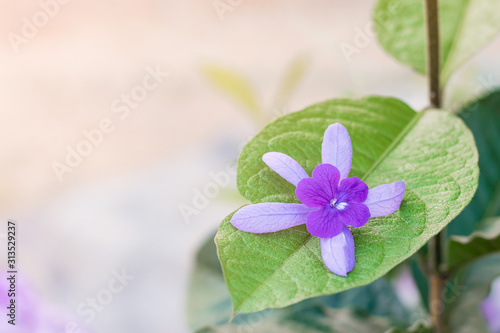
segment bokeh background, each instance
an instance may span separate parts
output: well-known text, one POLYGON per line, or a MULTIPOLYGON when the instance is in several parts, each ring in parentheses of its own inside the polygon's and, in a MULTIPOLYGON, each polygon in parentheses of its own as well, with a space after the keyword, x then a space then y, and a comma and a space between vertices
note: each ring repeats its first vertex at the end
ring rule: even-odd
MULTIPOLYGON (((194 255, 201 243, 215 231, 220 220, 244 202, 236 193, 234 172, 227 164, 235 160, 241 145, 273 118, 329 98, 378 94, 399 97, 418 110, 426 106, 426 80, 393 60, 381 50, 371 32, 370 17, 374 1, 358 0, 244 0, 240 1, 186 0, 39 0, 0 1, 0 216, 0 249, 5 247, 6 220, 18 221, 18 256, 23 321, 14 329, 1 320, 1 332, 64 332, 68 325, 83 332, 189 332, 185 317, 186 296, 194 255), (110 119, 114 128, 75 165, 58 177, 54 164, 65 164, 68 153, 86 139, 84 133, 98 128, 103 119, 110 119), (152 69, 169 74, 127 113, 116 112, 116 101, 135 90, 152 69), (131 280, 94 314, 92 321, 80 311, 93 298, 105 295, 114 276, 126 272, 131 280), (229 75, 242 77, 250 94, 235 98, 219 87, 229 75), (223 178, 205 200, 198 198, 208 184, 214 184, 214 174, 223 178), (44 23, 42 8, 54 14, 44 23), (34 20, 40 24, 34 30, 27 27, 34 20)), ((451 108, 461 107, 467 91, 478 95, 500 85, 499 38, 453 76, 446 103, 451 108)), ((500 287, 497 283, 496 295, 488 299, 491 309, 500 309, 500 287)), ((2 249, 1 270, 5 273, 6 255, 2 249)))

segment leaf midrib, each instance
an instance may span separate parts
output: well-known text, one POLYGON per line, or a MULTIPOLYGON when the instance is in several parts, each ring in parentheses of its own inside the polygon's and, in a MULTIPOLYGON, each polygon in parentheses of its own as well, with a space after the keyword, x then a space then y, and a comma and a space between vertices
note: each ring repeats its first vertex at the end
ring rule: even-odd
MULTIPOLYGON (((383 160, 387 156, 397 147, 408 133, 412 129, 427 110, 424 110, 419 112, 415 112, 414 116, 402 130, 394 140, 374 163, 370 169, 365 173, 361 179, 366 179, 376 168, 383 160)), ((268 279, 272 277, 276 271, 279 271, 288 261, 295 253, 305 246, 311 241, 312 235, 308 235, 310 236, 301 244, 270 274, 260 283, 255 287, 255 289, 246 296, 234 310, 237 314, 238 311, 252 295, 262 287, 268 279)))

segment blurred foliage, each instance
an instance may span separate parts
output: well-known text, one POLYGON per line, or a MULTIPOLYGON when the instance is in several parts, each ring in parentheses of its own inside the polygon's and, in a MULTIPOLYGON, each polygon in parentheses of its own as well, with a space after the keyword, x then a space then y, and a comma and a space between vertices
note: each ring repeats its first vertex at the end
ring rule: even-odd
POLYGON ((453 272, 460 267, 468 264, 473 261, 496 252, 500 252, 500 218, 491 219, 488 223, 489 229, 482 231, 478 231, 469 236, 451 236, 448 242, 448 270, 453 272))
POLYGON ((485 219, 500 215, 500 113, 500 90, 487 95, 476 101, 472 101, 460 111, 459 115, 470 129, 474 136, 478 150, 479 156, 479 166, 480 172, 478 188, 476 193, 470 204, 450 223, 447 229, 448 235, 470 235, 478 226, 485 219))
POLYGON ((260 120, 262 110, 258 102, 256 94, 252 85, 246 78, 238 73, 224 67, 212 64, 205 64, 201 69, 202 74, 217 88, 231 98, 241 106, 255 121, 259 122, 260 120))
POLYGON ((356 332, 361 333, 384 332, 391 328, 391 324, 388 319, 379 317, 371 316, 367 313, 363 311, 347 309, 333 309, 317 304, 297 304, 272 315, 262 316, 258 316, 249 323, 239 324, 228 324, 221 327, 206 327, 197 331, 197 333, 233 333, 248 332, 271 333, 335 333, 356 332))
MULTIPOLYGON (((499 14, 500 10, 500 0, 439 0, 441 52, 441 82, 444 86, 452 74, 492 40, 500 30, 499 14)), ((410 67, 417 72, 422 74, 426 74, 426 32, 424 14, 424 0, 379 0, 376 5, 373 16, 377 38, 381 46, 392 56, 401 63, 410 67)))
POLYGON ((469 266, 460 270, 453 282, 453 288, 449 294, 443 298, 443 304, 440 305, 445 309, 448 319, 450 332, 456 333, 481 332, 489 332, 488 327, 483 314, 480 308, 480 304, 489 294, 492 282, 500 275, 500 254, 496 254, 474 262, 469 266))
POLYGON ((287 67, 283 76, 278 86, 270 111, 260 105, 257 97, 256 90, 252 83, 244 76, 226 67, 219 65, 207 63, 201 67, 201 72, 204 77, 221 92, 236 102, 251 118, 259 127, 262 127, 271 121, 287 112, 286 105, 289 101, 300 83, 303 79, 310 65, 308 59, 304 56, 299 56, 287 67))
MULTIPOLYGON (((366 286, 355 288, 337 294, 306 300, 293 306, 282 309, 268 310, 250 314, 239 314, 232 320, 233 326, 241 325, 245 326, 256 321, 256 318, 273 318, 269 328, 276 324, 277 318, 288 318, 284 321, 297 318, 305 318, 298 315, 300 309, 312 309, 313 313, 323 316, 328 315, 321 321, 329 321, 328 317, 336 314, 339 318, 347 314, 352 319, 354 314, 358 312, 357 319, 362 314, 367 319, 369 314, 375 318, 384 317, 389 326, 398 325, 405 326, 409 324, 409 314, 407 310, 401 303, 387 279, 382 278, 366 286), (331 309, 343 309, 348 308, 354 311, 346 311, 332 312, 331 309)), ((193 330, 207 325, 217 326, 225 324, 231 319, 232 311, 230 296, 227 290, 217 256, 216 249, 212 236, 201 246, 196 255, 196 261, 191 275, 188 294, 187 311, 188 326, 193 330)), ((203 330, 199 332, 219 332, 217 331, 203 330)), ((232 332, 229 329, 222 332, 232 332)))

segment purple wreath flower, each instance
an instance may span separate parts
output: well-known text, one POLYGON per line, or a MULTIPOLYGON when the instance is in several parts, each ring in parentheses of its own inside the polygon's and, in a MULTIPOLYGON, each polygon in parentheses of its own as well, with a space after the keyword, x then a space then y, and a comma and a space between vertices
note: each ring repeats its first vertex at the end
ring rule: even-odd
POLYGON ((242 231, 254 233, 265 233, 278 231, 304 224, 312 235, 320 238, 322 258, 327 268, 336 275, 343 276, 353 270, 355 262, 355 247, 352 234, 348 226, 361 227, 372 217, 389 215, 399 208, 405 192, 405 184, 401 181, 382 185, 369 189, 367 185, 357 177, 347 178, 351 169, 352 155, 351 140, 347 131, 341 124, 336 123, 329 126, 325 132, 322 145, 322 163, 314 168, 311 178, 307 173, 295 160, 283 153, 271 152, 263 155, 263 161, 273 170, 286 180, 296 186, 295 194, 302 204, 286 203, 262 203, 245 206, 235 213, 231 220, 232 225, 242 231))

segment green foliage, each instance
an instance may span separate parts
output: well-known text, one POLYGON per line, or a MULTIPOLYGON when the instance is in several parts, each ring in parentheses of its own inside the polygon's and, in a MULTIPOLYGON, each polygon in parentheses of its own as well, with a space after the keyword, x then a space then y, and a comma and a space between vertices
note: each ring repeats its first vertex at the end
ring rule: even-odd
POLYGON ((419 262, 420 258, 418 253, 413 256, 413 257, 409 259, 410 270, 417 287, 419 291, 422 304, 429 311, 429 286, 427 278, 423 271, 421 267, 422 263, 419 262))
POLYGON ((309 63, 306 57, 301 56, 296 58, 290 65, 287 69, 283 78, 278 88, 274 104, 278 107, 282 107, 288 102, 295 91, 297 87, 302 80, 309 66, 309 63))
MULTIPOLYGON (((440 0, 440 27, 441 49, 441 81, 443 85, 456 70, 491 41, 500 30, 500 2, 496 0, 440 0)), ((426 37, 424 17, 424 0, 378 0, 374 12, 374 18, 377 38, 381 46, 391 55, 403 64, 422 74, 426 73, 426 37)))
MULTIPOLYGON (((256 124, 261 125, 267 124, 274 115, 264 111, 266 109, 260 106, 252 83, 240 74, 230 69, 223 66, 212 64, 205 64, 201 69, 202 75, 219 90, 241 106, 246 113, 251 117, 256 124)), ((303 79, 306 72, 309 67, 309 62, 305 56, 299 56, 290 63, 285 72, 283 77, 279 83, 272 107, 272 110, 282 112, 300 83, 303 79)))
POLYGON ((241 106, 254 120, 258 122, 261 120, 262 112, 255 92, 251 83, 243 76, 238 73, 224 67, 212 64, 205 64, 201 69, 203 75, 217 88, 222 92, 226 94, 241 106))
POLYGON ((500 91, 496 91, 466 106, 459 114, 473 134, 476 142, 479 154, 479 163, 480 173, 478 189, 470 204, 464 210, 448 227, 448 234, 465 235, 469 235, 477 228, 481 221, 491 217, 500 216, 500 114, 500 91))
POLYGON ((317 304, 308 303, 306 304, 300 304, 290 307, 272 315, 254 314, 252 319, 245 324, 240 325, 234 324, 230 324, 220 327, 208 327, 198 330, 197 333, 231 333, 248 332, 271 333, 327 333, 360 332, 358 333, 384 332, 390 328, 391 324, 388 319, 379 317, 371 316, 366 312, 347 309, 333 309, 317 304))
POLYGON ((386 332, 387 333, 432 333, 433 329, 424 323, 419 322, 408 328, 393 328, 386 332))
POLYGON ((324 131, 330 124, 338 122, 346 126, 351 136, 353 147, 353 159, 351 176, 358 176, 371 187, 404 179, 407 189, 400 210, 388 216, 370 219, 366 226, 352 230, 356 245, 356 267, 346 278, 333 275, 323 264, 320 253, 319 239, 311 236, 303 226, 268 234, 252 234, 236 230, 229 222, 232 214, 223 221, 216 236, 217 250, 236 313, 248 313, 270 308, 283 307, 311 297, 332 294, 373 282, 414 253, 453 219, 471 199, 476 189, 478 176, 477 153, 472 135, 460 119, 447 112, 431 110, 417 113, 400 101, 392 98, 370 97, 356 100, 339 99, 317 104, 302 111, 285 116, 270 124, 246 145, 240 156, 238 164, 238 188, 241 194, 251 202, 297 202, 293 186, 271 171, 261 160, 263 154, 270 151, 286 153, 295 159, 310 173, 315 166, 321 163, 320 148, 324 131))
POLYGON ((485 333, 489 331, 483 315, 480 309, 480 305, 490 292, 491 284, 496 278, 500 276, 500 255, 496 254, 475 262, 467 268, 460 271, 457 277, 450 297, 444 301, 441 305, 446 309, 446 313, 449 318, 450 326, 450 332, 459 333, 478 332, 485 333))
POLYGON ((453 271, 468 264, 473 261, 496 252, 500 252, 500 218, 497 218, 490 222, 490 227, 488 230, 475 232, 471 235, 467 237, 463 236, 451 236, 448 242, 448 270, 453 271))
MULTIPOLYGON (((231 319, 232 310, 230 296, 225 284, 222 271, 217 256, 216 249, 212 236, 198 250, 190 280, 188 295, 187 310, 188 325, 192 330, 207 325, 224 325, 231 319)), ((354 310, 364 311, 375 316, 381 316, 390 318, 393 324, 405 325, 409 324, 409 314, 399 300, 388 280, 381 278, 368 285, 352 289, 333 295, 316 298, 311 302, 330 308, 350 308, 354 310)), ((233 320, 233 324, 244 325, 255 321, 255 318, 277 316, 276 311, 289 311, 289 308, 277 310, 269 310, 255 314, 239 314, 233 320)), ((308 300, 296 305, 302 307, 308 300)))
POLYGON ((191 273, 188 292, 187 307, 186 313, 188 325, 190 329, 195 329, 207 324, 221 325, 227 322, 231 316, 232 310, 231 301, 222 274, 222 270, 216 254, 216 246, 211 236, 200 248, 197 252, 193 270, 191 273))

